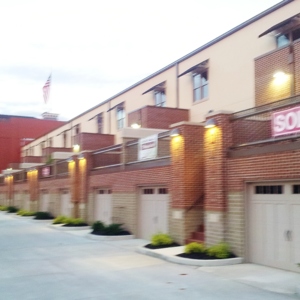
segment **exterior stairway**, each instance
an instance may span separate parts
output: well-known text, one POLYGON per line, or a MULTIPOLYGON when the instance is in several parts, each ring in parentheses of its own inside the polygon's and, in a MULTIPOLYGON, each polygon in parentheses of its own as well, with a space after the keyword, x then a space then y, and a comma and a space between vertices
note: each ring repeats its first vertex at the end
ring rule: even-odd
POLYGON ((193 243, 191 242, 204 243, 205 241, 205 236, 204 229, 204 225, 199 225, 197 229, 197 231, 192 232, 190 238, 186 239, 186 244, 193 243))

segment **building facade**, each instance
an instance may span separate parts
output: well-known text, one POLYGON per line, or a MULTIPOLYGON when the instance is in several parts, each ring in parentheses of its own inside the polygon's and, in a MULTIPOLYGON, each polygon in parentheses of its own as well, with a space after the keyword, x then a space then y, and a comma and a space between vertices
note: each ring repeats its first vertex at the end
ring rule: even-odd
POLYGON ((299 272, 297 265, 300 261, 300 167, 299 163, 300 153, 300 79, 300 0, 285 0, 274 6, 100 104, 92 108, 58 128, 22 147, 23 161, 41 160, 45 153, 52 156, 54 163, 0 176, 0 201, 33 210, 47 210, 55 214, 79 216, 91 223, 98 219, 108 223, 121 223, 137 237, 149 239, 151 235, 160 231, 167 232, 177 241, 183 244, 192 240, 200 240, 209 245, 224 241, 228 242, 235 253, 247 261, 299 272), (79 152, 71 152, 74 144, 81 146, 79 152))

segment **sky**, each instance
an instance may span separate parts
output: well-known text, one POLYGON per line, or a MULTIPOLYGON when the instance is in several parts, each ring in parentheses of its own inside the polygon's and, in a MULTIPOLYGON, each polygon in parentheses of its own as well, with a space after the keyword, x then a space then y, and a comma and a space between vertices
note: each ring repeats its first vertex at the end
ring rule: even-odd
POLYGON ((59 120, 68 120, 97 105, 126 88, 176 60, 227 31, 281 1, 275 0, 254 0, 250 1, 222 0, 104 0, 0 0, 0 114, 30 116, 40 118, 42 113, 46 111, 59 114, 59 120), (48 103, 44 103, 42 88, 51 73, 52 77, 50 96, 48 103))

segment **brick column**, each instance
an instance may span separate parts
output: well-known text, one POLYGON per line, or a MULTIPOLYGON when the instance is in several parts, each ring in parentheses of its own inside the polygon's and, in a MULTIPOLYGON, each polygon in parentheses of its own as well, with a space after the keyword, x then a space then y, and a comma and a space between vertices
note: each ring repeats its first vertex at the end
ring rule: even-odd
POLYGON ((29 210, 32 211, 37 211, 38 209, 38 203, 37 205, 38 199, 39 190, 38 187, 38 178, 39 172, 37 169, 33 169, 27 172, 28 187, 29 193, 29 210))
POLYGON ((203 174, 203 166, 204 162, 203 151, 203 139, 204 129, 203 125, 196 123, 181 122, 170 126, 179 130, 180 135, 175 137, 171 137, 170 151, 171 153, 171 197, 170 234, 180 243, 185 243, 185 239, 188 238, 191 232, 196 230, 199 225, 203 224, 202 215, 203 195, 204 191, 203 174))
POLYGON ((226 165, 227 151, 228 147, 232 145, 232 133, 229 113, 220 112, 209 116, 208 119, 213 118, 216 122, 216 127, 210 128, 205 130, 204 140, 205 158, 204 175, 205 173, 205 201, 204 205, 205 213, 205 240, 208 245, 214 244, 225 240, 225 226, 227 202, 226 195, 226 165))
POLYGON ((9 175, 5 176, 5 181, 7 188, 7 197, 5 201, 5 204, 9 206, 13 205, 13 185, 14 179, 13 175, 9 175))

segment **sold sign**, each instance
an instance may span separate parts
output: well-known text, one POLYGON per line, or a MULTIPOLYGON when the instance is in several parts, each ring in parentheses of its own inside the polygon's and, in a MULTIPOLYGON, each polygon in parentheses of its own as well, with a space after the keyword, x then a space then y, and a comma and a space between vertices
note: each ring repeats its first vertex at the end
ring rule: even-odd
POLYGON ((300 107, 297 107, 289 109, 280 112, 276 112, 272 114, 272 136, 274 137, 293 133, 300 132, 300 107))

